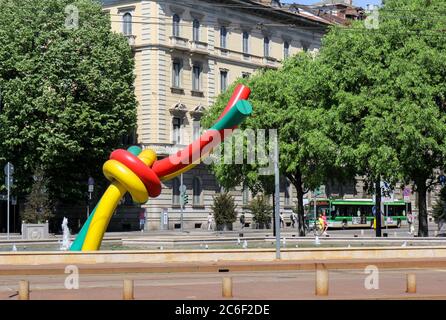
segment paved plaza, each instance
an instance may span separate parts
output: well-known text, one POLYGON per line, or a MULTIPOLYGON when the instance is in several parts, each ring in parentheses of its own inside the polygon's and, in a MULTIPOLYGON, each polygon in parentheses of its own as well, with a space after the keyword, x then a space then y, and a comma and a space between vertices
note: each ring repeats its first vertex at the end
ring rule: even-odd
MULTIPOLYGON (((231 276, 233 280, 233 299, 291 300, 300 299, 446 299, 446 269, 420 270, 396 270, 382 270, 379 274, 379 289, 366 289, 364 283, 367 276, 363 270, 330 270, 329 293, 327 297, 315 297, 315 273, 308 271, 256 272, 238 272, 221 274, 215 273, 142 274, 134 275, 124 274, 102 275, 80 275, 79 290, 68 290, 64 288, 65 276, 31 276, 25 277, 30 283, 30 299, 88 299, 99 300, 114 299, 118 300, 122 299, 122 291, 123 279, 134 279, 135 291, 135 299, 166 300, 178 299, 183 300, 213 300, 222 299, 221 286, 223 276, 231 276), (406 287, 406 274, 410 272, 416 274, 417 282, 417 293, 413 294, 405 293, 406 287)), ((0 276, 0 300, 17 300, 17 284, 24 276, 0 276)))

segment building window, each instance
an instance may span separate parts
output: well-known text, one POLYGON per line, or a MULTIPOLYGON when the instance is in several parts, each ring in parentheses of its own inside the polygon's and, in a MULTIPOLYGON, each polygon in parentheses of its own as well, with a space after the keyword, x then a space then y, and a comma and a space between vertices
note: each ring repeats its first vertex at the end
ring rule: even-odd
POLYGON ((181 142, 181 119, 178 117, 174 117, 172 122, 173 128, 173 137, 172 139, 174 144, 180 144, 181 142))
POLYGON ((242 195, 242 203, 245 207, 246 206, 249 204, 249 190, 246 185, 243 186, 242 195))
POLYGON ((222 93, 226 91, 228 86, 228 71, 224 70, 220 71, 220 89, 222 93))
POLYGON ((172 181, 172 205, 180 205, 180 181, 178 178, 174 178, 172 181))
POLYGON ((244 33, 243 31, 243 52, 244 54, 248 54, 249 52, 249 33, 245 31, 244 33))
POLYGON ((290 184, 288 180, 287 179, 285 183, 285 187, 284 204, 286 206, 290 206, 291 201, 290 190, 290 184))
POLYGON ((289 57, 289 51, 290 47, 289 42, 285 41, 284 44, 284 57, 285 59, 289 57))
POLYGON ((194 65, 193 68, 193 82, 192 80, 193 91, 200 91, 201 87, 200 83, 201 81, 201 67, 198 65, 194 65))
POLYGON ((128 12, 123 15, 123 34, 127 36, 133 35, 132 34, 132 14, 128 12))
POLYGON ((201 123, 200 120, 194 120, 193 123, 193 140, 197 140, 200 136, 201 127, 201 123))
POLYGON ((180 37, 180 17, 176 14, 174 14, 173 17, 173 36, 176 37, 180 37))
POLYGON ((181 62, 177 60, 176 59, 173 63, 173 79, 172 84, 174 88, 179 88, 181 87, 181 83, 180 79, 181 75, 181 62))
POLYGON ((265 37, 264 40, 264 55, 265 57, 269 57, 270 55, 270 39, 267 37, 265 37))
POLYGON ((194 19, 193 24, 193 41, 197 41, 196 42, 200 41, 200 22, 196 19, 194 19))
POLYGON ((227 30, 225 26, 222 26, 220 29, 220 47, 223 48, 227 48, 227 30))
POLYGON ((202 195, 202 186, 201 181, 198 177, 194 177, 193 182, 193 205, 201 205, 202 195))

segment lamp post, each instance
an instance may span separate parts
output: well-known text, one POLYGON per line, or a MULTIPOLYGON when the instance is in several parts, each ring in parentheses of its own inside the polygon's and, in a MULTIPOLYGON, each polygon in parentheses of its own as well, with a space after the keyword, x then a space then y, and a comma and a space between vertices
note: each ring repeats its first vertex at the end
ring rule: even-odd
POLYGON ((4 169, 5 177, 5 182, 7 189, 7 238, 9 241, 10 237, 10 190, 13 184, 13 180, 14 166, 9 162, 5 165, 4 169))
POLYGON ((88 192, 89 194, 87 206, 87 220, 90 214, 90 202, 92 198, 92 194, 94 190, 94 179, 91 177, 89 177, 88 182, 88 192))

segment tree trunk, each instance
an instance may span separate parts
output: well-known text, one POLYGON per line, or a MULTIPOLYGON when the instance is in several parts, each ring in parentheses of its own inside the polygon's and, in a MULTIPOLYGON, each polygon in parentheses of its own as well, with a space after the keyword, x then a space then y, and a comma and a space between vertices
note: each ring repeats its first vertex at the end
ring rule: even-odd
POLYGON ((296 180, 294 185, 296 189, 297 194, 298 208, 297 217, 298 215, 298 224, 299 236, 305 236, 305 221, 304 216, 303 197, 304 193, 302 185, 302 178, 300 172, 295 176, 296 180))
POLYGON ((420 237, 428 237, 428 222, 427 215, 426 194, 427 194, 426 179, 420 179, 415 181, 417 187, 418 197, 418 210, 419 208, 418 217, 419 224, 418 235, 420 237))
POLYGON ((376 225, 376 237, 380 237, 382 236, 381 231, 381 189, 380 180, 379 180, 375 182, 375 209, 376 215, 375 213, 376 225))

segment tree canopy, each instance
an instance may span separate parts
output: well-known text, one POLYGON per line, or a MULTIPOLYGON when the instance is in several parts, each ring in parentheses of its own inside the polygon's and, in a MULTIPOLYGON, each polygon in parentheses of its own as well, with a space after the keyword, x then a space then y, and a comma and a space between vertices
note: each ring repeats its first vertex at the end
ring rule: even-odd
POLYGON ((23 194, 29 192, 33 174, 38 169, 42 169, 52 198, 61 199, 79 199, 86 186, 87 176, 100 177, 99 169, 111 150, 120 145, 121 138, 133 130, 136 123, 136 100, 134 92, 134 64, 132 51, 124 36, 111 32, 110 17, 104 13, 99 2, 88 0, 0 0, 0 106, 0 164, 10 161, 15 165, 18 191, 23 194))
POLYGON ((446 22, 446 18, 438 13, 446 11, 446 2, 439 0, 413 0, 409 1, 395 0, 387 0, 379 13, 379 24, 377 29, 370 29, 362 22, 354 23, 351 29, 335 28, 323 39, 321 54, 318 59, 331 70, 328 80, 336 90, 332 92, 337 118, 335 131, 338 136, 343 161, 356 164, 358 174, 364 175, 378 186, 380 180, 386 180, 392 183, 398 181, 414 183, 418 192, 419 226, 419 236, 427 236, 426 190, 437 182, 435 169, 444 168, 446 132, 445 96, 446 80, 445 74, 446 66, 445 36, 440 31, 446 22))
MULTIPOLYGON (((328 83, 324 80, 325 76, 325 70, 311 55, 301 54, 289 59, 280 70, 268 70, 258 73, 248 80, 240 80, 248 85, 252 91, 250 100, 254 107, 253 116, 249 118, 242 124, 241 129, 263 130, 273 129, 277 130, 279 143, 280 165, 281 174, 287 178, 297 188, 297 193, 300 223, 300 233, 304 234, 303 213, 303 196, 305 192, 318 186, 324 182, 330 170, 335 177, 337 147, 328 134, 330 127, 330 100, 328 83)), ((263 147, 257 143, 253 145, 245 142, 244 164, 226 164, 219 162, 213 164, 212 169, 220 183, 227 188, 232 188, 241 184, 248 186, 255 193, 261 190, 271 194, 274 188, 273 175, 261 175, 259 169, 268 165, 257 158, 255 162, 250 164, 247 160, 248 150, 263 147)), ((232 91, 233 87, 219 97, 203 121, 205 126, 209 127, 224 107, 232 91)))

